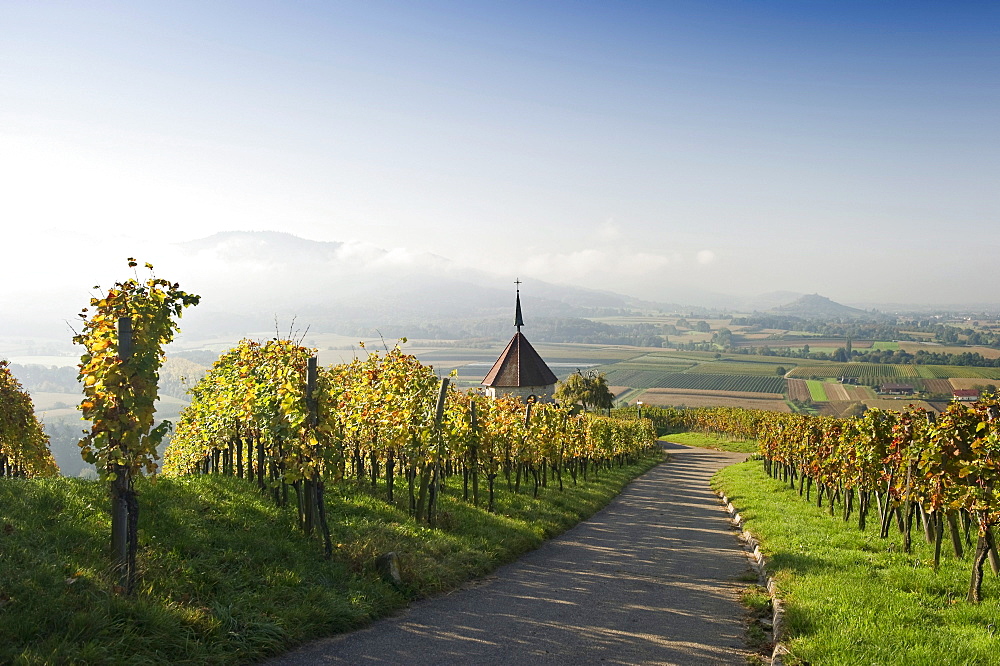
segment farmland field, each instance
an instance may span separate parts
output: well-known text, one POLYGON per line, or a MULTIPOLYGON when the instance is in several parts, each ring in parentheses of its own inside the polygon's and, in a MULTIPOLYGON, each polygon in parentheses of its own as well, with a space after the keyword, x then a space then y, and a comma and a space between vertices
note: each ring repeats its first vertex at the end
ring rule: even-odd
MULTIPOLYGON (((752 334, 744 336, 744 340, 737 343, 736 347, 759 347, 766 345, 772 348, 782 348, 799 349, 808 344, 811 351, 817 351, 821 349, 834 349, 846 347, 847 341, 843 338, 833 338, 785 335, 776 338, 752 334)), ((868 349, 877 343, 867 340, 852 340, 852 349, 868 349)), ((784 332, 778 332, 779 336, 784 332)))
POLYGON ((838 376, 865 378, 867 377, 881 379, 910 378, 918 376, 914 366, 908 365, 893 365, 855 362, 844 364, 839 371, 838 376))
POLYGON ((920 350, 931 352, 952 354, 977 353, 988 359, 993 359, 1000 358, 1000 349, 995 349, 990 347, 978 346, 943 345, 919 343, 915 342, 899 342, 899 348, 910 353, 915 353, 920 350))
POLYGON ((809 391, 808 385, 806 380, 798 379, 788 379, 787 382, 789 399, 793 400, 804 401, 811 400, 811 395, 809 391))
POLYGON ((824 384, 824 390, 828 400, 832 402, 844 401, 846 402, 851 400, 844 385, 836 382, 828 382, 824 384))
POLYGON ((746 391, 723 391, 677 388, 657 388, 645 390, 665 394, 687 394, 705 396, 716 396, 730 398, 742 398, 756 400, 762 399, 771 400, 784 400, 784 395, 780 393, 765 393, 746 391))
POLYGON ((629 359, 627 362, 632 364, 647 365, 657 367, 665 366, 687 368, 695 365, 697 361, 692 359, 671 354, 657 353, 649 353, 629 359))
POLYGON ((707 406, 740 407, 775 411, 787 413, 793 411, 784 400, 773 398, 730 397, 722 393, 694 393, 668 389, 651 389, 644 392, 641 397, 644 404, 659 406, 675 406, 698 407, 707 406))
POLYGON ((691 368, 689 373, 722 374, 756 375, 767 376, 778 376, 775 369, 782 367, 787 369, 794 368, 796 363, 790 359, 783 361, 742 361, 723 359, 718 361, 701 363, 691 368))
POLYGON ((643 389, 656 387, 664 375, 665 372, 646 369, 642 367, 625 367, 621 364, 616 366, 606 366, 600 369, 605 373, 607 382, 611 384, 643 389))
POLYGON ((866 400, 867 407, 889 410, 901 411, 909 405, 914 405, 915 407, 924 409, 928 411, 938 412, 939 410, 934 408, 930 403, 920 400, 916 400, 912 397, 903 396, 897 399, 887 398, 878 398, 866 400))
POLYGON ((818 365, 800 366, 794 369, 789 373, 789 377, 797 378, 820 377, 850 377, 874 381, 913 378, 919 377, 916 368, 921 366, 852 362, 848 363, 830 363, 826 365, 818 365))
POLYGON ((785 389, 785 378, 773 375, 748 375, 714 374, 654 371, 645 369, 612 366, 607 372, 607 380, 609 384, 622 385, 638 388, 670 388, 718 391, 736 391, 760 393, 783 393, 785 389))
POLYGON ((849 411, 855 409, 859 401, 830 401, 818 406, 819 414, 844 418, 849 411))
POLYGON ((835 377, 839 376, 837 370, 845 364, 836 363, 816 364, 816 362, 810 362, 810 365, 801 365, 794 368, 788 373, 788 378, 807 379, 811 377, 835 377))
POLYGON ((687 373, 663 374, 657 383, 649 388, 663 388, 694 389, 714 391, 733 391, 759 393, 785 393, 785 378, 776 376, 711 374, 687 373))
POLYGON ((924 379, 922 382, 926 391, 939 394, 950 394, 955 388, 950 380, 946 379, 924 379))
POLYGON ((875 397, 871 389, 867 387, 862 386, 844 385, 844 388, 848 395, 850 401, 866 401, 875 397))
MULTIPOLYGON (((952 378, 947 380, 953 389, 974 389, 978 387, 985 387, 991 384, 996 385, 997 381, 978 378, 952 378)), ((926 380, 930 382, 934 380, 926 380)))
POLYGON ((920 377, 931 378, 970 378, 1000 380, 1000 368, 991 368, 966 366, 920 365, 915 367, 918 369, 920 377))

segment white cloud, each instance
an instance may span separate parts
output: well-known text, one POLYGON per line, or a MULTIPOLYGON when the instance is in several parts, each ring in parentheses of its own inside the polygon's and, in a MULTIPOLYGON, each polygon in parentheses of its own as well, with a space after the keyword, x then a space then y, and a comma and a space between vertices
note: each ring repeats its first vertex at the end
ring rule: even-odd
POLYGON ((596 236, 599 241, 606 242, 615 241, 621 238, 622 234, 620 227, 614 220, 613 218, 609 218, 597 230, 596 236))
POLYGON ((715 253, 711 250, 700 250, 696 255, 696 259, 699 264, 706 265, 713 263, 715 261, 716 257, 715 253))
POLYGON ((609 287, 620 279, 647 276, 667 266, 670 262, 669 257, 647 253, 615 253, 594 249, 586 249, 568 253, 541 253, 528 257, 522 264, 523 272, 552 282, 576 282, 590 286, 602 286, 609 287))

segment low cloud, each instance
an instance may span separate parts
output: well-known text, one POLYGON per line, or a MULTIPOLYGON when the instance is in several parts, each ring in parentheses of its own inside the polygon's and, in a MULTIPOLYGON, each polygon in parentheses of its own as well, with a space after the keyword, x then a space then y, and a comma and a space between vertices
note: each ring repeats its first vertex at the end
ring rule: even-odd
POLYGON ((716 257, 715 253, 711 250, 700 250, 696 255, 696 259, 699 264, 706 265, 713 263, 715 261, 716 257))
POLYGON ((667 266, 670 262, 669 257, 647 253, 611 253, 594 249, 585 249, 568 253, 540 253, 527 258, 522 265, 524 272, 542 279, 558 282, 577 282, 591 286, 610 283, 623 277, 639 277, 653 273, 667 266))
POLYGON ((622 237, 622 233, 620 228, 613 218, 609 218, 597 230, 596 236, 599 241, 605 242, 616 241, 622 237))

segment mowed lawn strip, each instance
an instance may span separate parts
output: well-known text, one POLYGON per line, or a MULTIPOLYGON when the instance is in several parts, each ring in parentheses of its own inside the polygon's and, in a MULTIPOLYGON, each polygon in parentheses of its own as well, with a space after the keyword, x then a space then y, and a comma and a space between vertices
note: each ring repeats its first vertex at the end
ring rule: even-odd
POLYGON ((414 599, 446 591, 514 559, 596 512, 636 477, 663 459, 659 449, 632 464, 602 469, 575 487, 568 473, 563 473, 564 493, 553 480, 533 499, 531 484, 523 485, 520 494, 509 493, 502 475, 497 480, 497 511, 494 515, 460 500, 462 479, 451 479, 442 495, 438 530, 416 524, 406 511, 381 499, 383 489, 373 492, 352 483, 328 484, 326 500, 334 547, 332 560, 323 560, 321 542, 299 531, 294 503, 279 508, 250 481, 212 475, 175 479, 139 480, 139 568, 142 573, 137 593, 131 599, 114 594, 108 559, 110 524, 107 484, 71 478, 42 480, 0 479, 0 663, 149 663, 232 664, 253 662, 288 649, 307 640, 353 629, 393 612, 414 599), (404 584, 398 588, 382 580, 374 568, 375 557, 391 551, 399 553, 404 584))
POLYGON ((826 402, 828 399, 823 382, 816 380, 807 380, 807 384, 810 394, 811 399, 815 402, 826 402))
POLYGON ((722 451, 756 453, 759 447, 757 441, 745 441, 737 440, 718 435, 694 432, 684 432, 665 435, 659 438, 663 441, 695 447, 715 449, 722 451))
POLYGON ((947 543, 939 572, 930 567, 934 552, 917 528, 912 554, 902 553, 902 537, 894 527, 888 539, 878 538, 878 517, 873 509, 865 532, 858 531, 856 514, 845 524, 839 503, 834 517, 811 501, 764 473, 760 460, 724 468, 713 480, 713 487, 725 493, 745 520, 747 529, 760 539, 763 552, 785 603, 789 654, 785 664, 897 664, 901 665, 1000 664, 1000 580, 988 572, 984 580, 984 602, 976 606, 965 601, 970 571, 970 547, 964 560, 954 558, 947 543))

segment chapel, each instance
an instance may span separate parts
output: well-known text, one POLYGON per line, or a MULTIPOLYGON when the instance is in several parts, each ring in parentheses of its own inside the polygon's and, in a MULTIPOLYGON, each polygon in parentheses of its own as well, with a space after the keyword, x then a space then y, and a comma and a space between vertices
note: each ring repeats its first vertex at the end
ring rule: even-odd
POLYGON ((524 401, 545 402, 552 402, 557 378, 551 370, 521 332, 523 321, 519 291, 520 280, 516 280, 517 294, 514 324, 517 331, 482 382, 487 394, 492 397, 508 394, 518 397, 524 401))

